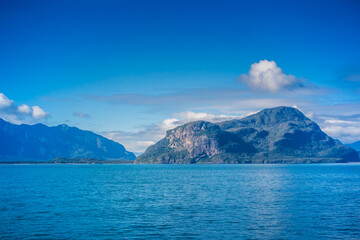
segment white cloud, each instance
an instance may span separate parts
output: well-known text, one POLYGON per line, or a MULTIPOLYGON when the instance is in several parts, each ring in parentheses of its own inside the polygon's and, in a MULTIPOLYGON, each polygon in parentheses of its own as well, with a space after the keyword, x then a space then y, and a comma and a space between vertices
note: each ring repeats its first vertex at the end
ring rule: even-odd
POLYGON ((218 114, 220 115, 206 113, 204 112, 199 112, 185 111, 187 112, 183 112, 174 114, 174 116, 179 118, 178 125, 181 125, 188 122, 202 120, 212 122, 218 122, 244 117, 242 116, 236 115, 232 115, 218 114))
POLYGON ((335 139, 339 139, 343 143, 347 144, 355 142, 360 140, 360 114, 339 115, 323 113, 308 112, 306 115, 308 117, 319 125, 322 131, 323 131, 331 137, 335 139))
POLYGON ((33 111, 32 110, 28 105, 24 104, 18 107, 18 111, 25 114, 29 114, 33 111))
POLYGON ((271 93, 275 93, 285 89, 293 89, 297 88, 301 86, 301 82, 294 76, 285 74, 277 65, 274 61, 262 60, 260 62, 252 64, 248 74, 244 74, 239 77, 239 81, 246 84, 251 87, 251 88, 270 92, 271 93))
POLYGON ((46 118, 48 116, 48 112, 47 114, 43 109, 38 106, 33 106, 32 109, 32 114, 33 118, 38 120, 41 119, 46 118))
POLYGON ((0 109, 9 107, 13 104, 13 100, 11 100, 8 98, 2 93, 0 93, 0 109))
POLYGON ((169 119, 167 119, 163 120, 163 121, 160 125, 160 129, 162 129, 166 131, 167 130, 174 128, 179 125, 179 119, 173 118, 169 119))
POLYGON ((323 121, 319 120, 319 124, 322 130, 330 136, 339 140, 344 143, 352 143, 360 140, 360 119, 345 120, 336 118, 318 117, 323 119, 321 120, 323 121))
POLYGON ((50 115, 43 110, 43 109, 38 106, 35 106, 31 107, 25 104, 18 106, 15 103, 2 93, 0 93, 0 118, 4 119, 6 121, 17 124, 26 123, 31 123, 38 120, 46 118, 50 115))
POLYGON ((172 114, 176 118, 171 118, 163 120, 161 124, 158 125, 159 130, 163 130, 162 137, 165 135, 165 131, 169 130, 181 125, 185 124, 189 122, 202 120, 216 123, 214 122, 219 122, 243 117, 245 116, 231 115, 227 115, 221 114, 219 115, 211 114, 203 112, 199 112, 185 111, 187 112, 183 112, 172 114))

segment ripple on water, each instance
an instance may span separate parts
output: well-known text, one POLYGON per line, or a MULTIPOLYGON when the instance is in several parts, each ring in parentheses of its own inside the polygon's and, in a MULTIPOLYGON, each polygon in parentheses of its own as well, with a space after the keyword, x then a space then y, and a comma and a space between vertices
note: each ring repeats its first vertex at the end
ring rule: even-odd
POLYGON ((51 238, 88 239, 112 239, 116 238, 139 239, 300 239, 358 239, 360 232, 360 165, 343 164, 335 165, 322 165, 30 165, 0 165, 0 239, 47 239, 51 238))

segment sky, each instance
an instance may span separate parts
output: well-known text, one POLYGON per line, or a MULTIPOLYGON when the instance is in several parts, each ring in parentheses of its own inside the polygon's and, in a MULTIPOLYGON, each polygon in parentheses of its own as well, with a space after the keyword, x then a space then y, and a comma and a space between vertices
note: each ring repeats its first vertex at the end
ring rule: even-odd
POLYGON ((179 1, 104 1, 84 0, 42 1, 0 0, 0 117, 15 124, 34 124, 39 122, 52 126, 64 123, 97 133, 121 143, 129 150, 139 153, 164 136, 167 130, 189 121, 204 120, 215 122, 247 116, 264 108, 280 106, 295 106, 319 125, 327 134, 345 143, 349 143, 360 140, 360 1, 353 0, 325 1, 179 1))

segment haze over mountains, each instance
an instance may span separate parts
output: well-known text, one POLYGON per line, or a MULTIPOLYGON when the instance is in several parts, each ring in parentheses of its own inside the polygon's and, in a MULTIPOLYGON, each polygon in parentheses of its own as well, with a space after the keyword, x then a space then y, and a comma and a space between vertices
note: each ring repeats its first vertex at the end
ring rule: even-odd
POLYGON ((0 151, 0 161, 48 161, 58 157, 71 158, 92 158, 108 160, 134 160, 136 155, 126 150, 123 145, 103 137, 92 132, 79 129, 75 127, 70 127, 66 125, 59 125, 52 128, 42 124, 30 125, 15 125, 0 119, 0 140, 1 144, 0 151))
MULTIPOLYGON (((360 141, 346 146, 339 141, 333 139, 323 132, 316 123, 312 121, 298 110, 290 107, 279 107, 263 110, 258 113, 242 119, 232 120, 216 123, 204 121, 191 122, 168 131, 165 138, 147 149, 145 153, 137 157, 135 163, 296 163, 325 162, 356 162, 360 160, 356 151, 360 151, 360 141)), ((0 161, 48 161, 58 157, 62 158, 77 159, 83 158, 109 160, 135 160, 135 155, 125 149, 123 145, 91 132, 64 125, 49 127, 42 124, 30 125, 15 125, 0 119, 0 161)))
POLYGON ((348 144, 346 145, 358 151, 360 151, 360 141, 356 141, 358 142, 355 142, 351 144, 348 144))
POLYGON ((357 141, 351 144, 345 144, 348 146, 354 149, 358 152, 358 153, 360 157, 360 141, 357 141))
POLYGON ((138 163, 292 163, 357 162, 360 160, 357 152, 349 147, 344 145, 325 134, 316 123, 312 121, 297 109, 289 107, 278 107, 263 110, 258 113, 239 120, 231 120, 215 124, 210 122, 202 121, 192 122, 168 131, 165 138, 147 149, 145 153, 138 157, 135 162, 138 163))

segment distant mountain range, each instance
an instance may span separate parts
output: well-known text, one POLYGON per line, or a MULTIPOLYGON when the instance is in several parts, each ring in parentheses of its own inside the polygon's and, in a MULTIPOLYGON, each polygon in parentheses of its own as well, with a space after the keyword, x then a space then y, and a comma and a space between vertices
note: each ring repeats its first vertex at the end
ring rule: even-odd
POLYGON ((356 141, 358 142, 355 142, 351 144, 345 144, 348 146, 358 151, 360 151, 360 141, 356 141))
MULTIPOLYGON (((360 141, 345 146, 339 141, 333 139, 320 130, 317 124, 309 119, 297 109, 288 107, 278 107, 263 110, 258 113, 239 120, 233 120, 217 123, 202 121, 191 122, 168 131, 165 138, 149 148, 141 155, 137 157, 135 163, 290 163, 359 162, 359 156, 355 150, 360 151, 360 141)), ((7 122, 0 118, 0 162, 39 162, 50 161, 57 158, 56 162, 76 162, 78 158, 83 162, 99 163, 103 160, 135 160, 135 155, 127 150, 120 144, 92 132, 65 125, 50 127, 42 124, 30 125, 17 125, 7 122)))
POLYGON ((91 158, 107 160, 134 160, 136 155, 126 150, 123 145, 108 139, 89 131, 85 131, 74 127, 70 127, 66 125, 59 125, 52 128, 42 124, 30 125, 17 125, 7 122, 0 118, 0 161, 48 161, 58 157, 69 158, 91 158))
POLYGON ((360 157, 360 141, 356 141, 358 142, 355 142, 351 144, 345 144, 348 146, 356 150, 356 152, 357 150, 360 157))
POLYGON ((359 162, 359 155, 355 150, 336 141, 323 132, 317 124, 309 119, 297 109, 289 107, 279 107, 262 110, 258 113, 239 120, 232 120, 218 123, 214 123, 203 121, 192 122, 168 131, 165 137, 154 145, 150 146, 145 152, 136 159, 135 163, 313 163, 346 162, 359 162))

